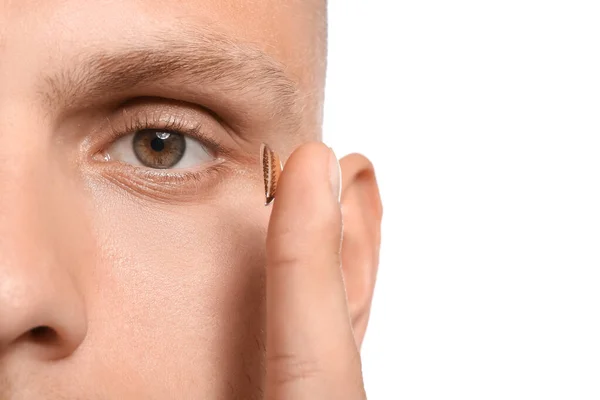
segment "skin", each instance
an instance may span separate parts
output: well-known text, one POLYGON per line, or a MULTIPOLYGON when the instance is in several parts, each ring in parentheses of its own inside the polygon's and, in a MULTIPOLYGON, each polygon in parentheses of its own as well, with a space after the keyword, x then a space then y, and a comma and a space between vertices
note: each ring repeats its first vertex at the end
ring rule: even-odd
POLYGON ((0 327, 0 399, 364 399, 359 350, 366 330, 378 263, 382 210, 372 165, 365 157, 353 154, 339 161, 320 141, 325 67, 325 6, 322 1, 218 0, 165 2, 153 1, 0 0, 0 327), (175 118, 178 127, 200 126, 198 143, 217 142, 207 157, 184 169, 155 170, 118 159, 114 153, 115 131, 123 138, 143 121, 156 125, 175 118), (264 141, 280 154, 285 164, 274 203, 266 208, 258 150, 264 141), (141 50, 130 57, 129 73, 164 68, 169 77, 147 81, 123 78, 121 58, 131 49, 141 50), (177 57, 197 57, 194 78, 182 79, 189 64, 160 63, 172 53, 177 57), (153 58, 138 57, 150 48, 156 49, 153 58), (225 53, 229 59, 210 64, 225 53), (262 68, 269 72, 252 81, 262 68), (112 79, 99 79, 113 69, 112 79))

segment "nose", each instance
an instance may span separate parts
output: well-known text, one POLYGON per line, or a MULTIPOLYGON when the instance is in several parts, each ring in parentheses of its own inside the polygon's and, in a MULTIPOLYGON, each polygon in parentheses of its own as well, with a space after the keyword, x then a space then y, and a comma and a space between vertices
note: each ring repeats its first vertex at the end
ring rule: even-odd
POLYGON ((78 278, 82 263, 82 242, 85 236, 77 219, 77 206, 71 193, 54 180, 49 180, 40 173, 34 174, 28 167, 16 173, 17 168, 2 177, 3 192, 0 196, 0 362, 4 355, 27 348, 26 354, 42 359, 53 360, 69 357, 85 339, 87 329, 86 314, 82 294, 78 284, 78 278))
POLYGON ((0 355, 10 348, 21 346, 31 346, 41 358, 50 359, 58 359, 66 357, 78 347, 85 335, 85 326, 82 311, 71 299, 75 297, 66 283, 62 283, 55 277, 49 276, 47 267, 35 269, 40 273, 36 273, 30 269, 26 269, 8 274, 4 271, 0 288, 0 355))
POLYGON ((7 350, 20 347, 30 347, 37 356, 46 359, 59 359, 69 356, 79 345, 85 336, 86 328, 85 319, 80 297, 73 289, 73 281, 52 266, 56 260, 39 260, 44 257, 39 253, 28 257, 30 262, 15 264, 4 264, 0 273, 0 359, 7 350))

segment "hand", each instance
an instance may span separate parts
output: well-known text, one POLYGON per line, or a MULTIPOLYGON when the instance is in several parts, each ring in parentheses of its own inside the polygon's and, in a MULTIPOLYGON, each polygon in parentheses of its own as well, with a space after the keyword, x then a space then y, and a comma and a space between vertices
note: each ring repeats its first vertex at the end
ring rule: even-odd
POLYGON ((287 161, 278 185, 267 236, 267 269, 266 276, 267 308, 267 366, 266 399, 271 400, 366 400, 362 376, 360 356, 354 337, 350 320, 341 266, 342 215, 339 201, 340 185, 339 164, 332 151, 321 143, 309 143, 297 149, 287 161))

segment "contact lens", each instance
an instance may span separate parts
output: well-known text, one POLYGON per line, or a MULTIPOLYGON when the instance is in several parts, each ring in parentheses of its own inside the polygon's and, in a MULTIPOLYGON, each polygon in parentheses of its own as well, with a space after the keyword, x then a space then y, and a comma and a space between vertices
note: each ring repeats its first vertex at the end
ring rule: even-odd
POLYGON ((269 205, 274 200, 280 175, 283 168, 279 156, 267 145, 263 143, 261 146, 260 155, 260 159, 262 163, 263 174, 265 193, 265 206, 269 205))

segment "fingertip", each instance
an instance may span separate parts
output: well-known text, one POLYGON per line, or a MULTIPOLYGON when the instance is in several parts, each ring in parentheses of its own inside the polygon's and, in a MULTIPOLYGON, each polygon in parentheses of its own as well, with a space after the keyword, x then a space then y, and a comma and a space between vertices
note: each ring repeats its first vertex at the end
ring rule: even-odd
POLYGON ((307 222, 311 216, 315 216, 327 219, 328 214, 336 216, 336 210, 339 206, 340 179, 339 164, 335 155, 329 147, 320 142, 310 142, 301 146, 292 153, 285 165, 278 183, 277 194, 274 204, 272 219, 276 222, 281 218, 285 218, 288 227, 293 219, 300 223, 307 222))
POLYGON ((272 256, 271 260, 294 257, 293 253, 301 254, 317 247, 329 252, 338 252, 341 239, 342 219, 339 195, 340 176, 337 159, 330 148, 320 142, 312 142, 303 145, 293 152, 285 165, 279 181, 270 221, 267 242, 268 255, 272 256))
MULTIPOLYGON (((332 150, 322 142, 309 142, 298 147, 290 156, 286 162, 284 168, 284 174, 289 177, 285 180, 291 180, 299 174, 308 178, 314 178, 325 171, 324 167, 326 167, 332 150)), ((282 180, 281 184, 285 184, 282 180)))

